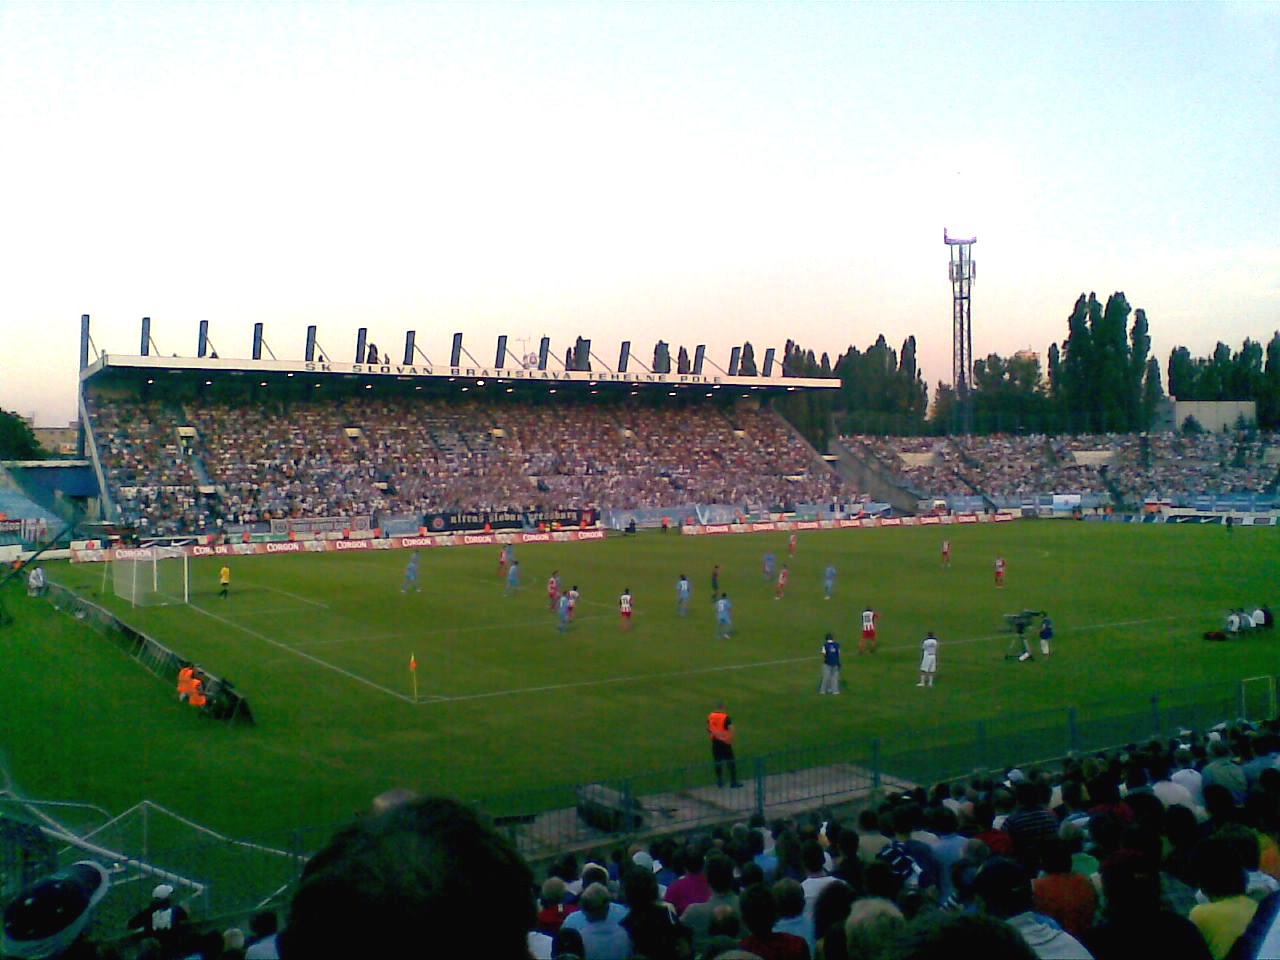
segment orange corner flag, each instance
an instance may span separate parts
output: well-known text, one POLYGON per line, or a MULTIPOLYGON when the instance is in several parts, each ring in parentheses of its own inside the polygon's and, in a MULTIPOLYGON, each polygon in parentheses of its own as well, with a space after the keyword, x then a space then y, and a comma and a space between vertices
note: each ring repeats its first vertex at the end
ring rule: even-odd
POLYGON ((415 656, 411 653, 409 668, 412 672, 417 670, 417 665, 415 656))

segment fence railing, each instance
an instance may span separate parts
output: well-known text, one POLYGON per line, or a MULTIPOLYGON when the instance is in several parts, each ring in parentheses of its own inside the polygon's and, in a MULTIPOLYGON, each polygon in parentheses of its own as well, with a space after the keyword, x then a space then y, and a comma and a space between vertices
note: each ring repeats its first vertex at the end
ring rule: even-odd
POLYGON ((706 763, 582 784, 554 786, 482 797, 473 802, 510 836, 527 859, 539 861, 569 850, 611 846, 642 838, 740 820, 758 812, 767 818, 866 800, 873 790, 889 791, 946 781, 1016 765, 1051 762, 1067 756, 1171 737, 1185 729, 1204 730, 1225 721, 1259 721, 1276 716, 1276 677, 1267 676, 1156 692, 1143 696, 991 717, 971 723, 920 728, 907 725, 876 736, 738 759, 740 789, 717 785, 709 750, 706 763))

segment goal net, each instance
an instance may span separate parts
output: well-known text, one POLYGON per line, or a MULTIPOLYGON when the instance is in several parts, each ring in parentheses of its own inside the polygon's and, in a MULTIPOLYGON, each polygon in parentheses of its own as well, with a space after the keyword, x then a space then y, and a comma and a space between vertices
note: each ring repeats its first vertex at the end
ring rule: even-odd
POLYGON ((115 595, 135 606, 146 606, 189 602, 189 568, 187 554, 179 547, 152 547, 142 556, 109 561, 110 575, 115 595))
POLYGON ((1240 683, 1240 719, 1256 723, 1276 718, 1277 703, 1276 676, 1259 676, 1243 679, 1240 683))

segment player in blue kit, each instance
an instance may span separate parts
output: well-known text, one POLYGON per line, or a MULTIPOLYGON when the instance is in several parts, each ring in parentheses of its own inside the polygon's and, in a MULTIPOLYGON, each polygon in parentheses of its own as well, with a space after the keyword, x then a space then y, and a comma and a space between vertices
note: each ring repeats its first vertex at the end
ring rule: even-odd
POLYGON ((519 586, 519 577, 520 565, 518 560, 513 560, 511 563, 507 573, 506 585, 504 589, 504 596, 508 596, 513 595, 518 592, 519 586))
POLYGON ((776 564, 775 555, 771 552, 767 552, 763 558, 763 579, 766 581, 773 579, 776 564))
POLYGON ((837 570, 834 564, 828 564, 824 572, 824 577, 823 581, 824 589, 824 599, 828 600, 832 599, 837 570))
POLYGON ((420 592, 419 577, 419 570, 420 556, 419 552, 415 550, 412 554, 405 569, 404 578, 401 589, 402 593, 406 592, 411 588, 416 592, 420 592))
POLYGON ((732 605, 726 593, 722 593, 716 601, 717 632, 718 638, 729 639, 732 632, 732 605))
POLYGON ((561 594, 557 602, 558 608, 558 630, 561 634, 566 632, 571 618, 573 607, 569 597, 568 593, 561 594))
POLYGON ((684 616, 688 615, 689 604, 691 592, 691 585, 689 580, 685 574, 681 574, 677 584, 677 611, 679 615, 684 616))

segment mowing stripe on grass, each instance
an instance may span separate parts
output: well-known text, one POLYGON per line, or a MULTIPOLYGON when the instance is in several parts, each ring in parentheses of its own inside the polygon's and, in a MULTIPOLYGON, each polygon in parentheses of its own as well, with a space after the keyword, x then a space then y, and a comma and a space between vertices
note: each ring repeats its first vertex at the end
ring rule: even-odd
MULTIPOLYGON (((737 664, 730 664, 657 673, 590 680, 451 696, 435 696, 431 702, 455 702, 531 693, 537 693, 594 686, 600 686, 638 681, 723 672, 813 662, 817 656, 805 656, 737 664)), ((1063 632, 1085 632, 1116 627, 1183 619, 1188 619, 1193 615, 1181 615, 1110 622, 1090 625, 1063 632)), ((1005 633, 948 641, 943 646, 954 646, 1002 639, 1012 635, 1005 633)), ((917 643, 885 645, 884 650, 918 649, 917 643)))

